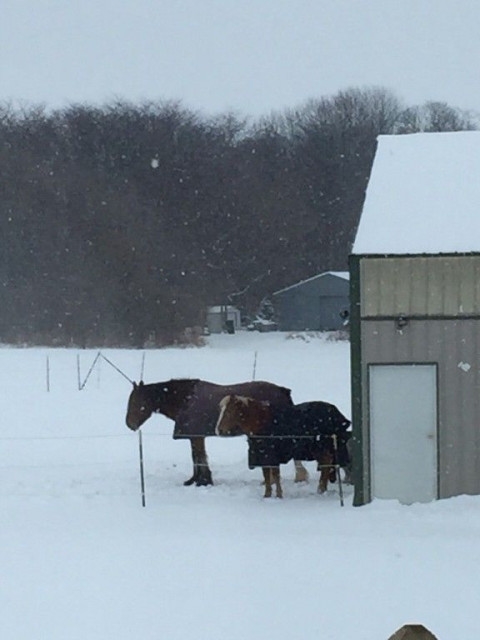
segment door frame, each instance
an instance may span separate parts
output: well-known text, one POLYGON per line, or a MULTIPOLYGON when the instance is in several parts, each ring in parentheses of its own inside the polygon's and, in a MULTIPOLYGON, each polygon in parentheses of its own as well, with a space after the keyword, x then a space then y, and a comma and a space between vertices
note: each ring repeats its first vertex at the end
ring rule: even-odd
POLYGON ((377 367, 388 366, 392 367, 415 366, 429 366, 434 367, 435 383, 435 425, 436 445, 435 456, 436 468, 435 495, 434 499, 438 500, 440 497, 440 475, 441 463, 440 454, 439 405, 439 369, 438 362, 434 361, 404 361, 400 362, 371 362, 367 363, 367 374, 366 378, 367 384, 367 390, 365 399, 366 403, 366 419, 368 426, 368 459, 367 463, 370 500, 374 499, 373 490, 372 443, 371 416, 371 372, 373 367, 377 367))

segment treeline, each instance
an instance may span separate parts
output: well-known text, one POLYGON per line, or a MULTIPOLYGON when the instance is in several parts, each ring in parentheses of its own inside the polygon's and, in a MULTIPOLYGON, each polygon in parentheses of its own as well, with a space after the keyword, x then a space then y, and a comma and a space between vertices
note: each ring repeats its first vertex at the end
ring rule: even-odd
POLYGON ((470 129, 475 127, 465 114, 443 103, 429 103, 421 107, 405 108, 390 91, 378 88, 348 90, 251 123, 232 113, 210 119, 174 103, 113 103, 105 106, 73 105, 53 112, 41 107, 0 106, 0 342, 89 346, 140 346, 181 341, 184 328, 203 324, 206 305, 232 303, 251 313, 262 298, 279 288, 328 269, 345 270, 379 134, 470 129))

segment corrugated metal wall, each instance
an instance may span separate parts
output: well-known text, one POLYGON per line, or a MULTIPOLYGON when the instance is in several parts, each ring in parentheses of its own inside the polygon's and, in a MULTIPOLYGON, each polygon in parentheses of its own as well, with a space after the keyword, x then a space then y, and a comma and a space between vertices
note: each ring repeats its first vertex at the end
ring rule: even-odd
POLYGON ((361 260, 361 317, 368 317, 408 315, 432 316, 461 316, 475 314, 480 314, 480 256, 455 256, 449 257, 434 256, 428 257, 369 258, 361 260))
MULTIPOLYGON (((467 319, 462 320, 411 320, 401 332, 396 329, 394 321, 369 321, 362 323, 362 378, 366 382, 368 374, 368 363, 438 363, 438 401, 439 497, 448 497, 463 493, 480 494, 480 363, 478 357, 480 342, 480 321, 467 319)), ((368 388, 364 383, 362 403, 364 413, 363 423, 368 425, 368 388)))
POLYGON ((343 321, 340 315, 341 311, 349 308, 349 280, 328 274, 306 281, 297 285, 276 293, 273 299, 278 318, 280 331, 302 331, 306 330, 317 331, 343 329, 343 321), (328 305, 329 314, 324 314, 325 305, 328 305))
POLYGON ((361 348, 362 408, 363 442, 365 465, 365 481, 368 486, 368 458, 369 454, 368 431, 368 365, 375 363, 438 363, 438 410, 439 497, 480 493, 480 256, 446 258, 408 258, 362 259, 360 264, 361 296, 361 348), (409 319, 405 327, 399 329, 394 319, 402 314, 409 319))

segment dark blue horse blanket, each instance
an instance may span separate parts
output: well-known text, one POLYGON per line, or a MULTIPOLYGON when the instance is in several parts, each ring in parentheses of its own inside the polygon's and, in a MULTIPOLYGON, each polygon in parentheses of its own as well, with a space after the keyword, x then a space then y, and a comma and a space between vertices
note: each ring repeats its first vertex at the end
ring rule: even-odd
POLYGON ((329 403, 320 401, 313 401, 291 406, 274 409, 272 422, 265 427, 259 435, 249 437, 249 467, 269 467, 287 463, 290 459, 303 460, 318 460, 322 453, 329 452, 335 455, 335 449, 332 435, 337 435, 337 465, 346 466, 350 460, 346 445, 350 435, 347 431, 351 423, 335 406, 329 403))

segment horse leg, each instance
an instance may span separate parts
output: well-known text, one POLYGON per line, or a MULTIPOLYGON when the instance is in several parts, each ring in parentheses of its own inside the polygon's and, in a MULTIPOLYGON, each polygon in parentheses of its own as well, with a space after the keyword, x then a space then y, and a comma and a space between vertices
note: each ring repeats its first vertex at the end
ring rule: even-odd
POLYGON ((190 438, 193 466, 193 476, 188 480, 184 482, 184 486, 189 486, 195 483, 198 486, 212 485, 213 483, 211 472, 209 468, 205 445, 205 438, 202 437, 190 438))
POLYGON ((283 498, 283 493, 280 480, 280 467, 276 467, 271 470, 273 478, 273 481, 276 485, 276 494, 277 498, 283 498))
POLYGON ((329 474, 329 468, 324 466, 322 466, 320 473, 319 484, 317 490, 317 492, 321 494, 326 492, 328 484, 329 474))
POLYGON ((262 469, 264 477, 265 489, 264 498, 270 498, 272 494, 272 479, 271 475, 272 469, 269 467, 262 467, 262 469))
POLYGON ((294 460, 295 470, 295 483, 302 482, 308 482, 309 477, 308 472, 304 465, 303 464, 300 460, 294 460))
POLYGON ((329 453, 324 453, 318 460, 320 471, 320 475, 319 484, 317 489, 318 493, 325 493, 327 489, 330 476, 331 472, 335 470, 333 466, 333 456, 329 453))
POLYGON ((335 465, 330 468, 329 475, 329 480, 331 483, 335 483, 337 479, 337 474, 335 465))
POLYGON ((212 475, 209 467, 205 444, 205 438, 201 437, 192 438, 192 453, 194 452, 195 457, 194 462, 194 469, 196 467, 196 486, 202 486, 213 485, 212 475))

